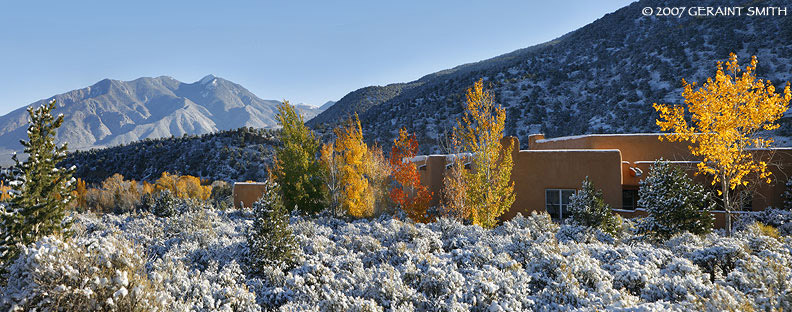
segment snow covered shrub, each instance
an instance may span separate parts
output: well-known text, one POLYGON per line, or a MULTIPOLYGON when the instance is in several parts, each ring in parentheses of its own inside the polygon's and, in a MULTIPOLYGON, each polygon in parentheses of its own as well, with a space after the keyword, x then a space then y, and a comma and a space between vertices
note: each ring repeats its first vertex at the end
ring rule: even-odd
POLYGON ((233 206, 232 189, 232 185, 224 181, 217 180, 219 181, 215 181, 211 184, 212 190, 210 198, 211 198, 213 203, 218 209, 225 210, 229 209, 233 206))
POLYGON ((710 194, 700 185, 693 182, 681 169, 673 167, 667 161, 657 161, 651 166, 649 176, 640 182, 638 206, 645 208, 648 214, 637 226, 638 232, 663 239, 667 239, 675 234, 687 231, 696 234, 704 234, 709 232, 713 226, 714 218, 710 212, 714 206, 714 202, 710 200, 710 194))
POLYGON ((175 215, 177 212, 177 198, 168 190, 159 191, 145 194, 142 198, 141 203, 141 208, 146 211, 148 211, 159 217, 167 217, 175 215))
POLYGON ((748 213, 741 215, 739 219, 736 223, 736 228, 741 229, 745 228, 757 222, 759 222, 767 226, 771 226, 777 229, 780 235, 787 236, 792 235, 792 211, 779 209, 769 207, 762 211, 748 213))
POLYGON ((145 269, 144 252, 127 240, 114 236, 70 239, 48 236, 23 249, 19 257, 8 267, 8 283, 0 289, 0 309, 7 311, 95 311, 99 310, 142 311, 165 311, 168 303, 167 297, 158 283, 152 283, 145 269))
POLYGON ((582 183, 581 190, 577 192, 570 198, 571 202, 569 209, 571 214, 571 220, 573 223, 585 226, 598 228, 604 232, 614 235, 621 230, 621 217, 613 213, 610 206, 605 203, 602 197, 602 191, 595 189, 587 176, 582 183))
POLYGON ((283 203, 276 183, 267 181, 262 197, 253 204, 253 224, 248 233, 248 245, 250 249, 249 261, 253 271, 260 271, 265 266, 281 265, 290 266, 294 264, 294 260, 297 249, 296 241, 289 222, 289 217, 283 203))
POLYGON ((161 285, 166 292, 168 300, 172 303, 167 309, 174 311, 261 311, 260 307, 256 303, 256 297, 245 284, 245 277, 240 267, 235 261, 220 267, 217 262, 211 262, 205 270, 190 269, 181 262, 159 259, 152 264, 153 271, 150 275, 152 282, 161 285))

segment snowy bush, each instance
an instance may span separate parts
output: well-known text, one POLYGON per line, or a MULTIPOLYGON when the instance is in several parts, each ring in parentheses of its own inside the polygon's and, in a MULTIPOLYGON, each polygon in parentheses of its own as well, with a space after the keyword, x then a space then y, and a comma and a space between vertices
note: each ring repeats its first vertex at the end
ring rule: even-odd
POLYGON ((136 311, 166 311, 167 296, 158 285, 149 280, 141 250, 125 240, 110 236, 72 240, 49 236, 22 250, 20 255, 8 268, 7 284, 2 290, 1 308, 5 311, 27 311, 31 310, 54 311, 111 310, 136 311))
POLYGON ((491 230, 445 218, 424 225, 383 216, 374 220, 347 221, 329 216, 290 216, 287 220, 297 246, 295 266, 287 267, 270 262, 253 265, 246 259, 251 253, 247 238, 256 219, 251 211, 215 209, 187 201, 177 214, 161 218, 149 213, 95 215, 88 213, 75 216, 74 238, 47 237, 28 247, 7 275, 12 282, 0 289, 0 311, 17 304, 21 310, 55 310, 52 298, 64 298, 58 307, 65 309, 82 305, 83 309, 108 309, 107 298, 119 307, 145 299, 168 311, 255 311, 262 310, 301 311, 519 311, 602 310, 657 311, 792 310, 792 236, 775 236, 755 225, 742 227, 734 236, 678 234, 659 244, 627 233, 615 237, 594 228, 570 224, 556 225, 546 213, 516 217, 491 230), (123 274, 115 271, 127 272, 127 294, 122 296, 123 274), (109 270, 101 259, 128 259, 111 263, 109 270), (132 285, 147 285, 134 296, 132 285), (88 288, 96 301, 83 299, 88 288), (95 277, 108 279, 106 284, 94 283, 95 277), (91 265, 103 270, 90 271, 91 265))

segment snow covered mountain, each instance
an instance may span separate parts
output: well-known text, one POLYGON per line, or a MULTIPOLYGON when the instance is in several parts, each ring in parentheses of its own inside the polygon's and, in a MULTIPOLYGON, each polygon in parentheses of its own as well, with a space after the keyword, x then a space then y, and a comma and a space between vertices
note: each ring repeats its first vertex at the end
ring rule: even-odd
MULTIPOLYGON (((464 90, 481 78, 490 85, 497 101, 507 109, 507 134, 516 135, 525 143, 529 134, 541 132, 550 137, 589 133, 609 133, 659 131, 655 123, 656 115, 651 103, 681 103, 681 79, 700 82, 715 74, 715 61, 727 59, 730 52, 737 52, 742 65, 747 64, 753 54, 759 59, 758 76, 771 80, 779 88, 792 79, 792 19, 787 16, 726 16, 696 17, 685 14, 680 18, 665 16, 644 16, 640 10, 645 7, 689 7, 691 3, 680 0, 643 0, 631 4, 555 40, 485 60, 430 74, 412 82, 362 88, 351 93, 308 123, 316 129, 326 131, 347 115, 358 111, 367 139, 388 145, 402 125, 418 134, 422 153, 436 152, 442 144, 444 133, 450 132, 456 119, 463 110, 464 90)), ((704 1, 697 6, 735 6, 786 7, 788 3, 773 0, 748 3, 741 1, 704 1)), ((792 121, 786 117, 776 135, 789 136, 792 132, 792 121)))
MULTIPOLYGON (((170 77, 163 76, 154 78, 145 77, 130 81, 105 79, 89 87, 61 94, 30 104, 36 107, 52 99, 57 100, 58 107, 53 113, 65 115, 64 123, 58 132, 58 142, 67 143, 70 150, 118 145, 144 139, 201 134, 244 127, 271 128, 277 126, 274 118, 279 101, 261 99, 240 85, 213 75, 209 75, 194 83, 183 83, 170 77)), ((10 152, 22 150, 19 140, 26 136, 27 114, 24 106, 0 118, 0 151, 4 162, 10 152)), ((320 109, 307 105, 296 105, 307 120, 316 115, 320 109)))

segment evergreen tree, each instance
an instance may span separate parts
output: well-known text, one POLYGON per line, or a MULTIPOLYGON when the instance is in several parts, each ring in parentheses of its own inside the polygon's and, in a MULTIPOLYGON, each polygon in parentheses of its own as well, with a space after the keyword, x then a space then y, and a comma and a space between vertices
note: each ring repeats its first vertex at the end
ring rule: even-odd
POLYGON ((262 197, 253 204, 254 219, 253 224, 247 235, 248 244, 250 252, 249 261, 254 271, 259 271, 265 266, 284 265, 288 267, 294 264, 297 251, 297 244, 289 222, 289 217, 285 208, 277 184, 267 180, 262 197))
POLYGON ((792 178, 791 178, 786 181, 785 186, 785 190, 781 197, 782 197, 783 203, 783 204, 782 208, 786 210, 792 210, 792 178))
POLYGON ((27 111, 30 119, 27 132, 28 140, 21 140, 25 153, 30 157, 21 164, 16 155, 12 158, 16 164, 10 169, 4 172, 13 188, 13 199, 0 217, 0 231, 3 235, 0 245, 0 259, 5 263, 17 255, 19 246, 29 244, 44 236, 64 231, 68 226, 63 221, 69 203, 72 199, 74 167, 67 169, 57 167, 57 163, 65 158, 67 148, 66 143, 59 147, 55 143, 56 130, 63 122, 63 115, 55 117, 50 113, 56 107, 54 100, 38 108, 29 107, 27 111))
POLYGON ((601 190, 595 189, 587 176, 582 183, 581 190, 571 197, 570 209, 571 219, 574 223, 586 226, 598 228, 603 231, 615 235, 619 230, 622 223, 619 216, 615 215, 611 210, 610 206, 604 202, 601 190))
POLYGON ((317 212, 324 208, 323 202, 324 198, 321 166, 316 156, 321 144, 314 136, 310 129, 305 126, 302 118, 286 100, 278 108, 277 120, 282 127, 281 134, 282 146, 277 148, 274 163, 273 179, 278 183, 283 194, 283 200, 286 208, 290 211, 296 207, 304 212, 317 212))
POLYGON ((710 212, 715 204, 710 197, 710 193, 702 186, 693 182, 681 169, 673 167, 667 162, 661 160, 656 162, 650 169, 650 175, 640 183, 638 206, 646 208, 648 215, 638 226, 639 232, 664 239, 669 238, 675 234, 686 231, 696 234, 704 234, 709 232, 713 226, 714 218, 710 212))

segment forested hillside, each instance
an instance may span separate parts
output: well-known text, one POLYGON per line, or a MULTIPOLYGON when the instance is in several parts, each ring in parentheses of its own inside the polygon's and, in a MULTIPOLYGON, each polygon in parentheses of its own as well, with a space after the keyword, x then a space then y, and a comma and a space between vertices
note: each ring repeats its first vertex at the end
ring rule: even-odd
MULTIPOLYGON (((779 87, 792 79, 792 19, 784 16, 742 17, 719 16, 715 17, 670 17, 644 16, 641 12, 642 7, 671 7, 690 6, 690 2, 677 0, 644 0, 632 4, 552 41, 479 62, 464 65, 425 76, 416 81, 379 87, 369 87, 353 92, 380 95, 365 98, 371 103, 359 104, 360 100, 339 102, 310 122, 317 129, 324 130, 331 127, 319 123, 339 122, 350 111, 358 111, 367 139, 385 144, 391 143, 400 125, 418 133, 423 153, 439 151, 445 133, 450 132, 455 120, 463 110, 464 90, 482 77, 493 89, 497 101, 508 109, 506 134, 516 135, 525 143, 530 133, 544 133, 550 137, 590 133, 654 132, 659 130, 655 124, 656 114, 651 105, 655 102, 681 104, 681 79, 701 82, 714 74, 716 61, 726 60, 730 52, 736 52, 742 63, 747 63, 753 54, 759 59, 758 75, 773 82, 779 87), (339 111, 344 113, 330 117, 339 111)), ((718 6, 786 6, 783 1, 757 1, 749 3, 734 0, 718 2, 718 6)), ((791 127, 789 119, 784 119, 777 135, 789 136, 791 127)))
POLYGON ((77 168, 75 176, 91 183, 100 182, 117 172, 128 179, 143 180, 153 180, 158 178, 163 171, 195 176, 211 180, 241 181, 250 180, 263 181, 266 177, 266 167, 271 161, 272 147, 278 144, 277 130, 270 130, 245 127, 237 129, 208 134, 156 139, 147 139, 126 145, 70 153, 60 166, 68 167, 74 164, 77 168))

